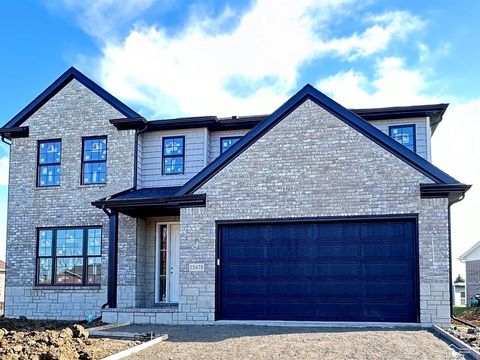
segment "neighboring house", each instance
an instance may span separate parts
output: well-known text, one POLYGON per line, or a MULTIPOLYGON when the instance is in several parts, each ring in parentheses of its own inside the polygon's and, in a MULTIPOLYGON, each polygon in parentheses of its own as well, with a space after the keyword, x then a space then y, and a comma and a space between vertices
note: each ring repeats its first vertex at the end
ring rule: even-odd
POLYGON ((454 282, 453 286, 454 292, 454 306, 466 306, 466 287, 465 282, 454 282))
POLYGON ((73 319, 102 315, 105 322, 132 321, 139 323, 212 323, 218 320, 278 320, 396 322, 447 325, 450 317, 449 209, 469 188, 431 164, 431 137, 446 108, 446 104, 348 110, 308 84, 270 115, 223 118, 213 116, 147 121, 72 67, 3 127, 0 134, 11 141, 7 249, 7 271, 6 317, 73 319))
POLYGON ((3 314, 4 308, 4 299, 5 281, 5 262, 1 260, 0 261, 0 314, 3 314))
POLYGON ((466 284, 466 298, 467 304, 470 304, 472 297, 477 294, 480 294, 480 242, 478 242, 474 245, 458 258, 461 262, 465 263, 466 271, 466 276, 465 280, 466 284))

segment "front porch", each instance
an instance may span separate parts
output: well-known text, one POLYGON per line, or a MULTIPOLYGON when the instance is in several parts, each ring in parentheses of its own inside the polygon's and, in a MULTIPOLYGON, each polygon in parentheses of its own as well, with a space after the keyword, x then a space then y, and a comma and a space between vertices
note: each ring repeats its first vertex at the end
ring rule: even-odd
MULTIPOLYGON (((180 207, 187 205, 200 206, 204 201, 204 196, 189 198, 164 195, 165 189, 141 189, 127 191, 95 202, 94 205, 103 209, 109 216, 108 292, 108 301, 102 310, 102 320, 107 323, 126 322, 141 324, 170 324, 179 322, 180 282, 180 207)), ((172 193, 176 189, 170 189, 172 193)))

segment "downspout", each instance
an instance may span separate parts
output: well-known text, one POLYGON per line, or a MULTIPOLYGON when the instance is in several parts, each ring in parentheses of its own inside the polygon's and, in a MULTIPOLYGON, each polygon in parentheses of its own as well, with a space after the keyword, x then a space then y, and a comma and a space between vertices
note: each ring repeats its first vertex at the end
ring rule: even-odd
POLYGON ((470 327, 477 328, 477 326, 469 322, 462 319, 457 318, 454 314, 453 308, 454 300, 454 293, 452 290, 453 286, 452 275, 452 256, 451 233, 451 206, 456 203, 464 199, 465 195, 466 194, 462 194, 459 198, 452 202, 448 206, 448 228, 449 250, 450 259, 449 268, 449 281, 450 303, 450 317, 454 320, 470 327))
MULTIPOLYGON (((7 142, 5 139, 4 135, 2 133, 1 137, 1 141, 10 147, 11 147, 11 142, 7 142)), ((0 317, 0 318, 4 318, 5 316, 3 313, 0 317)))
POLYGON ((7 142, 5 139, 5 137, 2 133, 1 137, 1 141, 9 146, 11 146, 11 142, 7 142))

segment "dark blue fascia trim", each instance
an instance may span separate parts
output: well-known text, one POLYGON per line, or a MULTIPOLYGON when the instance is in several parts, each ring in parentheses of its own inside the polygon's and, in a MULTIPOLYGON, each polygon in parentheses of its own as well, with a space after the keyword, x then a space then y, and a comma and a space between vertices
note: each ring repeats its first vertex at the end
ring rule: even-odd
POLYGON ((49 100, 69 83, 73 79, 75 79, 81 83, 116 109, 126 117, 141 117, 140 115, 112 95, 72 66, 58 78, 31 102, 8 122, 5 124, 4 128, 10 128, 19 126, 49 100))
POLYGON ((191 179, 179 190, 178 195, 182 195, 194 192, 202 185, 238 156, 257 140, 293 111, 301 104, 308 99, 313 101, 320 106, 391 153, 437 183, 459 183, 454 178, 445 173, 429 162, 405 147, 349 110, 345 108, 316 89, 312 85, 307 84, 274 112, 255 127, 247 134, 191 179))

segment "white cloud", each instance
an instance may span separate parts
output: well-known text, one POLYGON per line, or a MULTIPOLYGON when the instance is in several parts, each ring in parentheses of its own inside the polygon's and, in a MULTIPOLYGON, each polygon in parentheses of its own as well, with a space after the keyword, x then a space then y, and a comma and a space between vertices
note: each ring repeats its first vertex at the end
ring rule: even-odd
POLYGON ((9 165, 9 160, 8 156, 5 156, 0 158, 0 186, 4 185, 8 185, 9 165))
POLYGON ((346 61, 384 51, 391 42, 397 39, 402 40, 409 34, 422 28, 423 22, 417 17, 405 12, 390 12, 368 18, 365 23, 366 29, 339 37, 330 36, 337 17, 355 10, 355 0, 332 1, 301 0, 293 2, 286 0, 259 0, 245 13, 238 18, 238 25, 231 31, 221 31, 225 21, 229 21, 236 16, 228 7, 220 18, 196 17, 179 33, 172 35, 160 27, 137 25, 122 42, 106 41, 100 61, 99 76, 103 85, 125 101, 139 105, 156 116, 189 114, 193 115, 212 114, 225 115, 269 112, 278 107, 297 86, 298 75, 302 65, 324 56, 335 56, 346 61))
POLYGON ((155 0, 124 0, 120 1, 116 0, 51 0, 44 3, 53 10, 57 10, 60 8, 64 8, 73 13, 80 27, 86 32, 92 36, 101 40, 114 35, 117 29, 121 28, 141 14, 151 6, 155 0))
POLYGON ((432 83, 427 76, 428 71, 421 68, 417 69, 407 68, 403 60, 398 58, 387 58, 378 62, 375 73, 371 80, 362 72, 352 70, 335 74, 319 82, 317 86, 343 105, 350 107, 366 107, 419 104, 446 102, 451 103, 445 114, 442 122, 438 127, 432 138, 432 153, 433 163, 462 182, 475 185, 467 193, 465 199, 452 207, 452 236, 453 274, 464 273, 464 267, 457 259, 460 255, 480 239, 477 228, 478 216, 480 212, 480 167, 478 163, 480 156, 480 144, 477 139, 477 135, 480 131, 480 99, 475 100, 465 103, 454 97, 440 97, 432 95, 425 95, 424 91, 432 83))
POLYGON ((397 106, 401 104, 406 105, 420 104, 428 102, 437 102, 441 101, 431 95, 427 96, 422 94, 427 87, 428 83, 423 70, 408 68, 406 67, 403 59, 396 57, 387 57, 377 62, 373 79, 369 79, 362 72, 351 70, 344 72, 340 72, 319 81, 316 85, 320 90, 330 94, 336 100, 351 107, 397 106))

